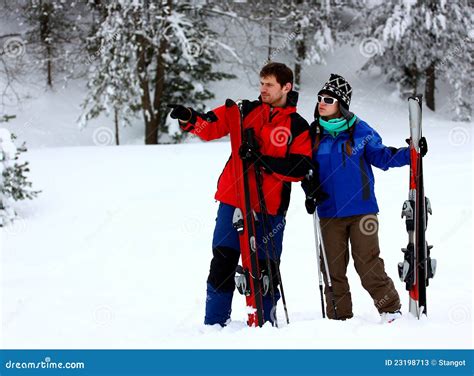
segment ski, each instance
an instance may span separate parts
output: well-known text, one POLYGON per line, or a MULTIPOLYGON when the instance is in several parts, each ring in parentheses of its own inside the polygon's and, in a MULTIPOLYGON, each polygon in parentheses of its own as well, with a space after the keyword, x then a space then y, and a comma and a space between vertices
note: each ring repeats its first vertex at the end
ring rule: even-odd
POLYGON ((254 166, 247 161, 241 158, 239 151, 244 139, 244 129, 242 107, 242 102, 236 103, 228 98, 226 104, 229 121, 231 145, 232 151, 231 156, 235 177, 235 184, 238 206, 234 213, 233 224, 239 235, 242 266, 237 267, 235 279, 236 285, 239 292, 244 295, 246 299, 246 303, 249 308, 247 325, 251 326, 262 326, 264 321, 262 295, 264 294, 262 276, 259 268, 255 227, 256 217, 251 205, 249 178, 254 176, 254 166))
MULTIPOLYGON (((280 287, 281 296, 287 324, 289 324, 289 318, 284 290, 279 264, 276 255, 276 247, 272 236, 269 236, 271 230, 269 217, 263 190, 263 179, 262 166, 259 161, 254 161, 254 168, 258 199, 260 212, 263 218, 262 228, 264 238, 270 239, 271 249, 271 255, 268 246, 268 242, 264 242, 264 246, 266 258, 266 275, 263 276, 263 282, 268 281, 269 289, 264 286, 264 296, 269 291, 271 295, 274 310, 271 314, 273 320, 272 324, 278 328, 278 323, 276 311, 276 307, 274 283, 275 279, 277 280, 280 287), (273 275, 271 264, 271 260, 274 260, 275 270, 275 275, 273 275)), ((258 147, 253 128, 245 129, 245 141, 251 146, 258 147)))
POLYGON ((426 288, 429 284, 429 279, 434 276, 436 269, 436 260, 430 258, 430 251, 432 247, 427 244, 425 234, 427 226, 428 214, 432 214, 430 200, 424 195, 423 170, 423 160, 420 150, 419 142, 422 137, 422 95, 416 95, 408 99, 409 105, 410 147, 410 165, 409 196, 402 206, 402 219, 404 217, 409 240, 406 248, 401 248, 404 255, 404 260, 398 264, 399 278, 406 284, 406 288, 409 292, 409 312, 419 319, 422 314, 427 315, 427 303, 426 288))

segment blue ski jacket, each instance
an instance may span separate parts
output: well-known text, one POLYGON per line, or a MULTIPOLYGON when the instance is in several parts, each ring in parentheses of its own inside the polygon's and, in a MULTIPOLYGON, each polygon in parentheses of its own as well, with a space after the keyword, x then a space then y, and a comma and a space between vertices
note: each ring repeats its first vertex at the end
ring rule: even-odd
POLYGON ((398 167, 409 165, 410 161, 409 147, 397 149, 383 145, 381 136, 364 121, 358 118, 353 126, 347 130, 340 133, 335 137, 330 134, 317 125, 317 120, 311 124, 313 142, 314 146, 312 156, 313 161, 319 168, 319 176, 322 190, 330 196, 318 206, 318 216, 323 217, 343 217, 373 213, 378 213, 379 210, 374 190, 374 176, 371 165, 384 170, 393 167, 398 167))

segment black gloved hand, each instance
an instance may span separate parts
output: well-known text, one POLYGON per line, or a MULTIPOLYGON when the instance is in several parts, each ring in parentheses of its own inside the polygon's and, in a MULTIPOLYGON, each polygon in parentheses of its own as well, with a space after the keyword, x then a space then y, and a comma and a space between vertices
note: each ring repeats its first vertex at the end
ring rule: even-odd
POLYGON ((329 195, 324 192, 320 190, 319 191, 316 197, 312 198, 308 197, 305 200, 305 204, 306 210, 309 214, 313 214, 315 211, 317 206, 318 206, 324 201, 329 198, 329 195))
POLYGON ((192 115, 192 111, 188 108, 184 106, 176 104, 168 104, 167 107, 172 108, 172 110, 170 114, 171 118, 176 119, 177 119, 183 122, 187 122, 191 119, 192 115))
POLYGON ((243 142, 239 149, 239 154, 243 161, 244 160, 250 162, 254 162, 260 159, 262 155, 261 155, 258 145, 253 145, 246 142, 243 142))
POLYGON ((302 183, 301 182, 302 187, 306 194, 305 206, 308 214, 313 214, 317 206, 321 204, 324 201, 329 198, 329 195, 322 190, 320 184, 318 176, 306 176, 302 183))
POLYGON ((423 158, 427 153, 428 151, 428 147, 427 142, 425 137, 421 137, 419 141, 420 153, 423 158))
POLYGON ((305 202, 305 206, 307 213, 312 215, 315 211, 317 206, 316 201, 317 200, 313 199, 306 198, 305 202))
MULTIPOLYGON (((427 142, 425 136, 421 137, 418 144, 420 149, 420 153, 423 158, 427 153, 428 151, 428 147, 427 142)), ((404 140, 406 141, 409 146, 411 142, 410 138, 409 137, 408 139, 404 140)))

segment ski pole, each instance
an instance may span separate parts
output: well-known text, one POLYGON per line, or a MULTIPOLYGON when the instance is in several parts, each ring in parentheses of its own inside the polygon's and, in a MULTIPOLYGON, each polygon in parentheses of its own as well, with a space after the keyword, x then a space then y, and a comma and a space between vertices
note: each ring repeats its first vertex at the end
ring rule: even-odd
MULTIPOLYGON (((272 253, 273 260, 274 260, 278 283, 280 286, 282 302, 285 314, 287 324, 290 324, 289 318, 283 284, 278 260, 276 258, 276 253, 275 249, 276 249, 273 237, 270 238, 272 253)), ((265 201, 263 198, 263 205, 262 210, 264 218, 264 227, 268 226, 269 219, 268 218, 268 214, 265 201)), ((276 320, 276 313, 275 318, 276 320)), ((263 191, 262 194, 263 196, 263 191)))
POLYGON ((322 231, 321 231, 319 218, 316 209, 313 215, 316 226, 315 226, 318 234, 322 258, 326 275, 330 297, 333 306, 334 312, 334 316, 337 321, 338 318, 337 311, 332 284, 326 254, 324 243, 322 236, 322 231))
POLYGON ((325 318, 325 312, 323 294, 323 282, 321 268, 320 264, 321 260, 320 249, 319 238, 317 228, 317 222, 316 217, 317 216, 313 215, 313 221, 314 229, 315 241, 317 260, 317 266, 319 283, 319 287, 321 302, 322 317, 325 318))

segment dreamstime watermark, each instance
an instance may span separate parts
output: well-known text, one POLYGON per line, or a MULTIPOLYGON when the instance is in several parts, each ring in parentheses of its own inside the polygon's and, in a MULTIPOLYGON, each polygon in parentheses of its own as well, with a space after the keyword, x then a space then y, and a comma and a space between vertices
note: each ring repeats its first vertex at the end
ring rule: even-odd
POLYGON ((26 361, 21 361, 7 360, 4 364, 5 369, 85 369, 85 362, 53 362, 50 357, 45 357, 44 360, 36 362, 29 361, 25 362, 26 361))
POLYGON ((274 227, 272 229, 267 235, 262 238, 262 242, 265 244, 268 242, 279 233, 279 232, 284 230, 286 222, 284 218, 281 222, 280 222, 274 227))
POLYGON ((191 217, 182 222, 182 230, 187 233, 196 233, 202 230, 203 226, 204 227, 202 222, 199 218, 193 217, 191 217))
POLYGON ((18 58, 22 56, 25 52, 26 48, 25 47, 25 41, 20 37, 14 36, 16 37, 11 37, 6 39, 1 50, 0 51, 0 55, 5 55, 10 58, 18 58))
POLYGON ((112 36, 105 38, 99 49, 93 53, 88 55, 86 61, 90 64, 92 63, 104 53, 106 49, 108 44, 112 41, 116 40, 118 38, 119 34, 117 31, 116 33, 112 34, 112 36))
POLYGON ((459 126, 452 128, 449 132, 449 141, 451 145, 456 146, 461 146, 466 144, 470 142, 470 134, 468 129, 464 127, 460 126, 459 126))
POLYGON ((114 136, 114 134, 112 130, 106 127, 100 127, 96 129, 95 129, 93 133, 93 141, 95 145, 100 146, 107 146, 113 144, 114 136))
POLYGON ((270 138, 272 145, 279 147, 290 144, 292 140, 292 136, 291 131, 287 128, 283 126, 278 126, 271 131, 270 138))
POLYGON ((359 143, 352 149, 352 154, 355 155, 359 152, 364 150, 365 146, 370 142, 373 137, 373 135, 371 134, 369 134, 359 143))
POLYGON ((360 52, 362 56, 369 58, 382 54, 383 50, 381 43, 378 39, 371 37, 367 38, 364 38, 359 45, 359 52, 360 52))
POLYGON ((439 244, 448 242, 462 227, 469 223, 469 219, 472 219, 472 209, 466 209, 459 212, 453 217, 456 218, 456 221, 450 221, 450 225, 445 227, 445 231, 438 237, 439 241, 435 242, 439 244))
MULTIPOLYGON (((196 58, 202 55, 206 41, 195 37, 190 37, 186 40, 181 43, 182 49, 181 53, 187 54, 194 58, 196 58)), ((169 23, 163 30, 161 34, 169 40, 177 34, 178 30, 175 25, 169 23)), ((201 13, 201 10, 198 10, 198 13, 201 13)))
POLYGON ((26 232, 28 228, 28 224, 26 220, 17 217, 8 222, 8 226, 4 226, 5 233, 11 236, 17 236, 22 235, 26 232))
POLYGON ((298 31, 293 31, 293 32, 287 35, 282 43, 275 49, 271 52, 268 58, 268 59, 263 62, 263 66, 269 63, 273 60, 273 58, 279 54, 286 48, 287 48, 291 41, 295 39, 299 33, 298 31))
POLYGON ((387 295, 384 296, 384 297, 378 300, 374 300, 375 307, 378 309, 382 308, 383 307, 391 300, 389 296, 387 295))
POLYGON ((359 224, 359 228, 362 234, 369 236, 376 234, 378 230, 378 223, 377 216, 375 215, 366 215, 360 220, 359 224))
POLYGON ((114 319, 115 315, 114 316, 114 311, 108 306, 100 306, 95 309, 94 314, 94 321, 100 325, 104 325, 108 323, 114 319))
POLYGON ((456 304, 450 308, 448 313, 449 317, 449 321, 455 325, 460 325, 467 322, 471 322, 471 308, 466 304, 456 304))
POLYGON ((198 121, 194 127, 193 131, 194 136, 198 136, 201 132, 203 130, 209 125, 209 122, 205 121, 200 122, 198 121))
POLYGON ((203 47, 201 42, 194 38, 190 38, 187 44, 186 45, 186 50, 188 54, 195 58, 199 57, 202 53, 203 51, 203 47))
POLYGON ((466 53, 468 49, 468 45, 471 41, 469 37, 465 37, 459 44, 455 45, 452 49, 451 47, 445 55, 444 53, 444 58, 439 61, 437 65, 439 69, 445 65, 454 58, 455 59, 461 56, 466 53))

